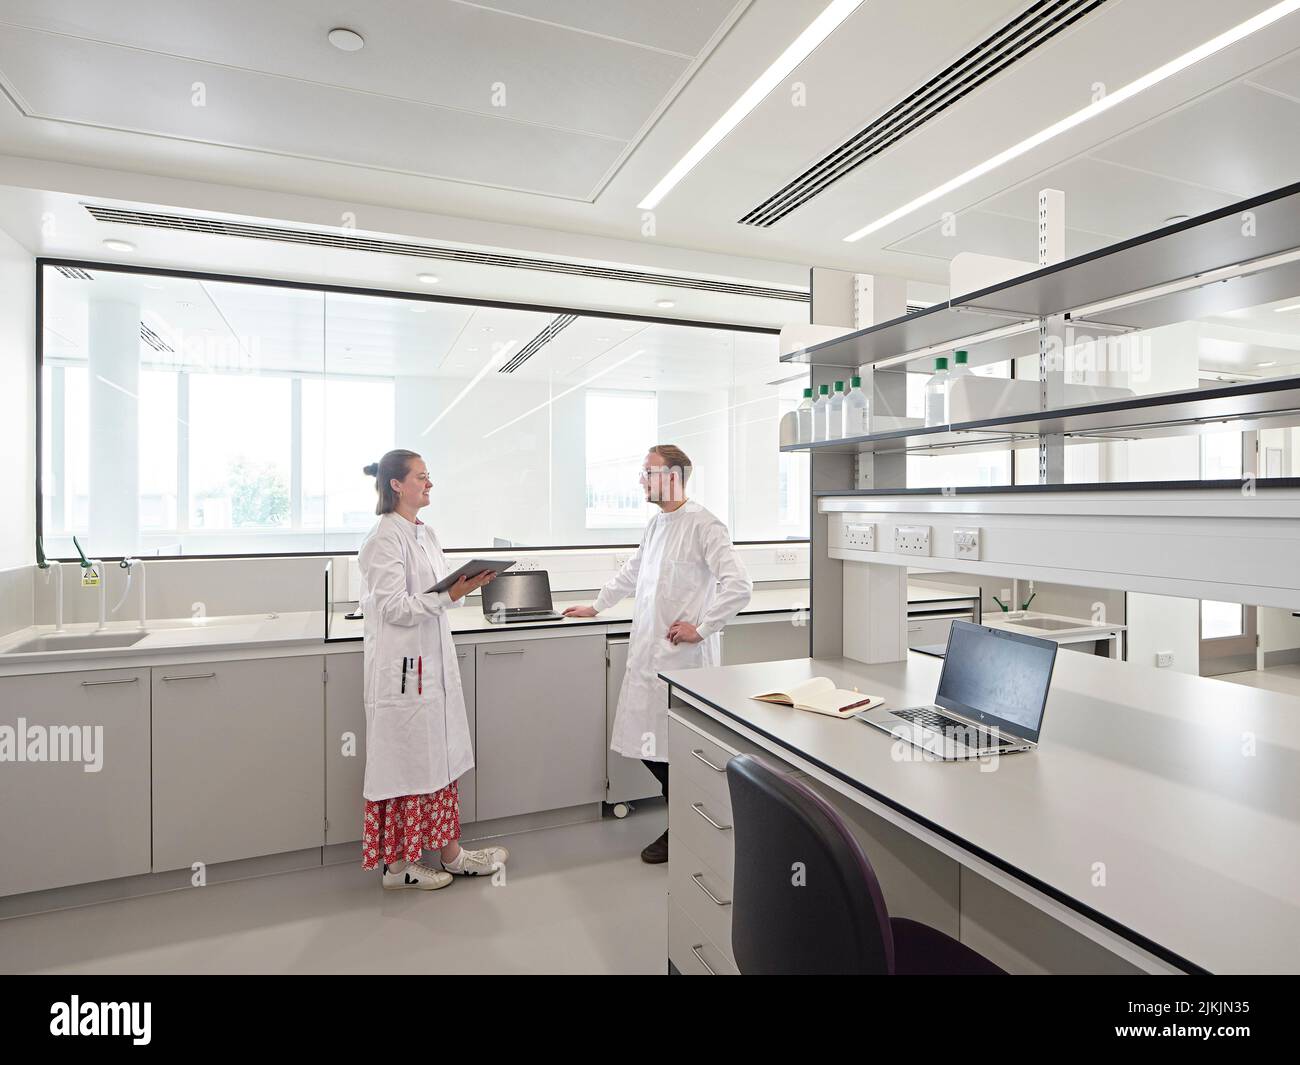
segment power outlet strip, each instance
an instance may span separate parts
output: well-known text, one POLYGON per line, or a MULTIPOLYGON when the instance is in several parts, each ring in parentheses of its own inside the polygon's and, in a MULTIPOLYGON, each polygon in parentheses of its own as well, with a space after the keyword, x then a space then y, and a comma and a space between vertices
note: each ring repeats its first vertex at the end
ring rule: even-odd
POLYGON ((960 559, 975 560, 980 559, 980 530, 976 528, 956 528, 953 532, 953 541, 955 556, 960 559))
POLYGON ((525 558, 517 560, 515 564, 511 569, 515 572, 527 572, 536 571, 541 568, 540 564, 534 560, 525 558))
POLYGON ((780 564, 793 564, 797 562, 798 558, 798 554, 795 550, 778 549, 775 553, 775 561, 780 564))
POLYGON ((843 525, 841 538, 843 547, 870 551, 875 551, 875 524, 863 522, 847 522, 843 525))
POLYGON ((931 553, 931 542, 930 538, 931 530, 930 526, 913 526, 909 525, 894 527, 894 553, 901 554, 923 556, 929 557, 931 553))

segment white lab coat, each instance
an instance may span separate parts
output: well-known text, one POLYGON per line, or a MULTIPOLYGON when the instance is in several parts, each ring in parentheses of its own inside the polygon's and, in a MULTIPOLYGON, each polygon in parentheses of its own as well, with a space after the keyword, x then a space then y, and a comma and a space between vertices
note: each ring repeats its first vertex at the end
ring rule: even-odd
POLYGON ((363 694, 367 728, 364 798, 374 801, 406 795, 435 793, 474 767, 468 720, 447 610, 455 605, 448 594, 426 591, 451 571, 436 538, 426 524, 415 524, 394 512, 381 516, 363 542, 357 557, 361 573, 364 619, 363 694), (402 657, 422 664, 423 694, 416 665, 407 664, 405 693, 402 689, 402 657))
POLYGON ((626 671, 615 716, 610 749, 628 757, 667 762, 667 685, 657 677, 660 671, 720 665, 720 631, 749 601, 753 586, 731 542, 726 525, 697 503, 688 500, 673 512, 658 511, 648 523, 636 553, 602 589, 594 604, 597 612, 608 609, 634 591, 636 595, 626 671), (679 619, 693 623, 704 638, 700 643, 672 643, 665 637, 670 626, 679 619))

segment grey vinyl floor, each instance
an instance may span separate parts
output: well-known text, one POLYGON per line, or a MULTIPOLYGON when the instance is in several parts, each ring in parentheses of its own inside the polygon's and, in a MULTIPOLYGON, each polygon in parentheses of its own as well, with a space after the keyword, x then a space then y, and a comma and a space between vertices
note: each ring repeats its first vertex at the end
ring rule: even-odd
POLYGON ((667 866, 646 866, 638 852, 666 827, 666 806, 658 802, 627 817, 531 832, 498 840, 512 851, 505 883, 497 886, 483 879, 459 878, 446 889, 430 892, 381 890, 378 872, 362 872, 359 862, 0 921, 0 971, 12 973, 143 974, 232 973, 549 973, 664 974, 667 949, 667 866))

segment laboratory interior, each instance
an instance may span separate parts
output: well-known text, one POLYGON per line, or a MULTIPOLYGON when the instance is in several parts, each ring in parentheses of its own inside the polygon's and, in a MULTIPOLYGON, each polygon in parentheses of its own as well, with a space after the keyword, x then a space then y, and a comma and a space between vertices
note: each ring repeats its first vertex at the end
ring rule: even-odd
POLYGON ((0 0, 0 973, 49 976, 296 975, 1252 975, 1300 973, 1300 0, 223 0, 0 0))

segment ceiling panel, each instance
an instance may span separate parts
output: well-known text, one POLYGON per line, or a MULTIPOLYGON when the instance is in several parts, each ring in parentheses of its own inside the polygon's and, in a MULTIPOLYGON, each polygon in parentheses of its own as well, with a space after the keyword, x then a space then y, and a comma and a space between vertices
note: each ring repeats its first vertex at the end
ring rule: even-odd
POLYGON ((1201 184, 1235 194, 1235 199, 1255 195, 1295 182, 1300 175, 1300 103, 1238 83, 1217 91, 1111 142, 1092 153, 1095 157, 1175 178, 1193 179, 1201 184))
MULTIPOLYGON (((482 114, 498 120, 537 123, 623 140, 633 137, 687 68, 688 58, 447 0, 404 0, 369 6, 355 18, 303 0, 284 3, 223 2, 218 18, 212 5, 135 0, 130 18, 122 18, 121 8, 81 4, 5 4, 0 19, 29 29, 6 30, 40 49, 56 47, 57 37, 31 35, 30 29, 48 29, 74 40, 127 47, 137 62, 158 54, 182 59, 193 75, 171 89, 188 97, 191 81, 212 76, 206 66, 217 65, 482 114), (341 23, 359 30, 367 40, 363 50, 346 54, 327 43, 327 30, 341 23)), ((102 52, 89 52, 93 63, 105 62, 102 52)), ((136 105, 146 111, 147 99, 136 105)))
POLYGON ((432 107, 221 67, 196 65, 181 59, 16 30, 0 36, 0 66, 32 112, 69 121, 236 145, 318 159, 326 159, 578 198, 588 197, 624 147, 621 142, 453 110, 432 107), (205 83, 205 107, 193 106, 191 85, 199 79, 205 83))
MULTIPOLYGON (((1031 262, 1037 262, 1037 219, 1021 219, 982 210, 966 210, 957 215, 954 233, 946 234, 941 223, 932 224, 890 245, 889 249, 951 261, 959 252, 972 252, 1031 262)), ((1098 249, 1113 242, 1109 236, 1068 227, 1066 233, 1066 254, 1070 257, 1098 249)))
POLYGON ((479 0, 481 6, 546 21, 685 55, 698 55, 732 10, 747 7, 749 0, 658 0, 651 4, 638 0, 479 0))
POLYGON ((1038 191, 1045 188, 1064 190, 1066 218, 1073 227, 1119 240, 1161 227, 1173 215, 1195 216, 1230 204, 1236 197, 1181 180, 1158 176, 1089 157, 1081 157, 1043 173, 978 205, 981 209, 1036 223, 1038 191))

